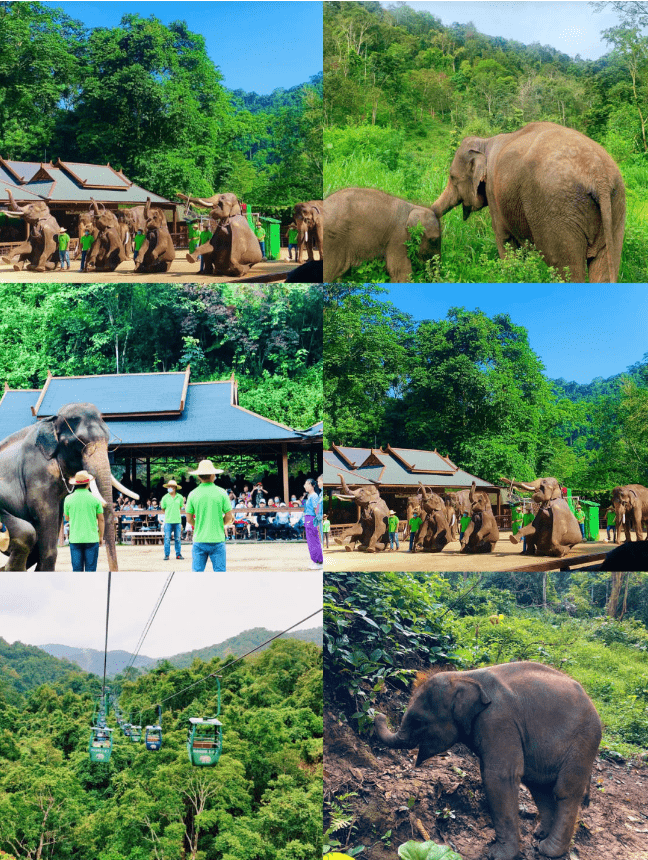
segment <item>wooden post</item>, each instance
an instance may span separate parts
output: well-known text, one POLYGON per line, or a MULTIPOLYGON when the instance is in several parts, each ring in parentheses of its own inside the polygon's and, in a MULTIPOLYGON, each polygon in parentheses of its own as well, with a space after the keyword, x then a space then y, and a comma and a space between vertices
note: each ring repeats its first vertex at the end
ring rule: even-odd
POLYGON ((283 499, 288 505, 290 500, 289 488, 288 471, 287 443, 283 442, 282 445, 282 464, 283 486, 283 499))
POLYGON ((147 493, 150 498, 151 495, 151 467, 150 456, 147 456, 146 460, 147 478, 147 493))

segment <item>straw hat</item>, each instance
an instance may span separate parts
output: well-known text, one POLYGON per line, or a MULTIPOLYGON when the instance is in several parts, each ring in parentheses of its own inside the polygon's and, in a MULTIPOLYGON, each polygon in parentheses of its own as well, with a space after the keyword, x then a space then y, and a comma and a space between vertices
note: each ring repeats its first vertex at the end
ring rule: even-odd
POLYGON ((391 515, 395 515, 395 511, 393 510, 389 510, 389 514, 391 515))
POLYGON ((188 473, 192 475, 203 477, 222 474, 224 470, 216 469, 210 460, 202 460, 195 471, 188 473))
POLYGON ((168 488, 173 487, 178 488, 178 484, 174 479, 170 479, 168 482, 163 484, 163 487, 168 488))
POLYGON ((83 470, 78 472, 77 472, 73 479, 72 477, 69 482, 70 484, 79 486, 88 485, 93 478, 93 477, 88 471, 83 470))

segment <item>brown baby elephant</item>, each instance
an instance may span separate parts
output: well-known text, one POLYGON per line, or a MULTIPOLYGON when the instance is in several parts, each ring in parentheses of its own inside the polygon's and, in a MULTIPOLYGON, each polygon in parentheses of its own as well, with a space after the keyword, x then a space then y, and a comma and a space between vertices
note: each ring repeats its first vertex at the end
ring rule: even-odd
POLYGON ((441 252, 441 228, 439 220, 432 210, 375 189, 351 187, 339 190, 324 200, 324 282, 334 282, 351 267, 376 258, 385 260, 391 283, 402 283, 411 280, 412 268, 406 243, 410 239, 409 228, 421 223, 425 230, 419 249, 420 259, 427 259, 441 252))
POLYGON ((407 749, 418 747, 416 766, 458 742, 465 743, 479 758, 483 784, 495 831, 495 839, 486 856, 492 860, 513 860, 519 855, 518 793, 521 782, 528 788, 538 808, 540 823, 534 835, 540 840, 539 851, 549 857, 559 857, 568 851, 580 805, 588 805, 591 773, 601 737, 601 722, 594 706, 579 683, 553 668, 532 662, 515 662, 475 670, 444 672, 424 677, 415 690, 399 729, 394 735, 387 729, 385 716, 376 714, 374 726, 376 734, 387 747, 407 749))

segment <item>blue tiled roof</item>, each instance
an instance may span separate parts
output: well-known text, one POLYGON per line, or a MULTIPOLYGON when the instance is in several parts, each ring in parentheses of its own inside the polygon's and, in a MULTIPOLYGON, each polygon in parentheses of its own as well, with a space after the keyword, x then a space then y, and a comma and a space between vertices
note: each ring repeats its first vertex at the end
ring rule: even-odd
POLYGON ((38 390, 11 390, 5 392, 0 402, 0 439, 4 439, 13 433, 31 424, 36 420, 31 412, 31 407, 35 405, 40 395, 38 390))
POLYGON ((103 415, 143 414, 148 413, 180 411, 181 399, 185 378, 185 372, 168 373, 130 374, 64 378, 52 378, 49 383, 43 401, 39 407, 37 417, 41 418, 56 414, 63 405, 75 402, 94 403, 103 415))

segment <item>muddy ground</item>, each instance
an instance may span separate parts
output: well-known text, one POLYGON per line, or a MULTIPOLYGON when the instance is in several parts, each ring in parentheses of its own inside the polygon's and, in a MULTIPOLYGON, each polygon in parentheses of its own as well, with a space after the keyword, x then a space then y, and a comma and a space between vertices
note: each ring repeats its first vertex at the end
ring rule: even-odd
POLYGON ((297 263, 289 261, 286 249, 281 249, 281 259, 277 261, 266 261, 254 265, 246 275, 239 277, 222 277, 199 275, 200 263, 188 263, 185 258, 187 251, 179 249, 168 273, 148 274, 135 274, 134 269, 135 263, 131 260, 121 263, 114 272, 93 272, 85 273, 79 271, 80 260, 71 260, 71 268, 67 270, 56 269, 52 272, 39 273, 27 270, 15 271, 12 266, 0 261, 0 282, 29 282, 84 283, 168 282, 215 283, 238 282, 280 272, 288 272, 297 267, 297 263))
MULTIPOLYGON (((306 571, 311 561, 305 541, 286 542, 282 541, 233 541, 226 544, 227 571, 272 571, 293 572, 306 571)), ((117 557, 120 571, 137 571, 144 572, 173 570, 179 572, 191 570, 191 544, 183 544, 182 549, 183 560, 177 560, 173 551, 169 561, 164 561, 163 547, 159 545, 136 547, 123 545, 117 547, 117 557)), ((56 570, 61 571, 72 571, 69 547, 59 547, 56 570)), ((101 546, 97 570, 107 572, 108 566, 105 548, 101 546)), ((7 559, 0 553, 0 568, 7 559)), ((206 570, 211 571, 211 565, 209 561, 206 570)))
MULTIPOLYGON (((510 530, 500 532, 500 539, 491 553, 473 554, 459 553, 460 545, 458 541, 449 542, 441 553, 418 552, 414 554, 408 552, 409 541, 401 541, 400 551, 384 551, 372 554, 357 551, 349 552, 342 546, 337 545, 331 540, 329 549, 324 548, 324 567, 333 570, 352 571, 507 571, 530 564, 552 561, 549 557, 539 556, 535 557, 522 555, 522 544, 514 545, 509 540, 510 530)), ((598 541, 578 544, 569 552, 567 557, 573 557, 608 552, 617 545, 604 542, 605 530, 601 530, 598 541)))
MULTIPOLYGON (((396 860, 398 845, 411 840, 421 842, 429 840, 450 846, 465 860, 481 860, 494 833, 481 784, 478 758, 461 744, 415 768, 416 751, 392 751, 384 748, 372 737, 360 736, 329 707, 325 713, 324 797, 324 831, 330 826, 330 802, 336 800, 347 811, 352 824, 332 834, 348 850, 364 844, 365 848, 358 856, 370 860, 396 860)), ((648 766, 641 761, 617 763, 598 757, 593 771, 590 806, 581 812, 568 860, 648 860, 648 766)), ((520 788, 519 817, 523 860, 540 860, 532 834, 536 826, 536 809, 528 790, 520 788)), ((398 703, 385 710, 393 728, 397 726, 406 701, 399 694, 398 703)))

